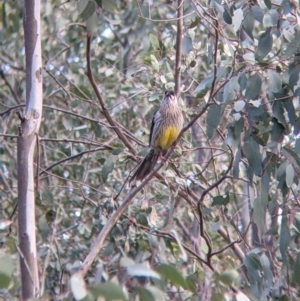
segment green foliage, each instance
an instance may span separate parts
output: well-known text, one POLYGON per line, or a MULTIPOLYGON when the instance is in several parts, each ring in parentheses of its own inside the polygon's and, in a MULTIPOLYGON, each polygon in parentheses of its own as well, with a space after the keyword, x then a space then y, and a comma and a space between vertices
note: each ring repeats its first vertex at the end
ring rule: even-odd
POLYGON ((110 282, 105 282, 107 283, 101 283, 99 284, 95 287, 91 289, 91 291, 94 297, 96 298, 100 296, 104 297, 107 301, 119 300, 123 300, 125 301, 127 299, 122 290, 118 285, 110 282))
MULTIPOLYGON (((299 214, 300 132, 299 97, 300 93, 300 30, 297 17, 297 1, 184 1, 181 77, 182 87, 180 104, 187 124, 209 103, 204 113, 185 133, 169 161, 160 171, 162 178, 154 178, 131 201, 123 216, 115 223, 97 257, 84 279, 72 278, 90 251, 97 236, 129 193, 125 182, 131 171, 146 152, 152 115, 159 105, 163 90, 174 88, 176 45, 176 1, 135 1, 82 0, 60 3, 50 0, 42 6, 42 29, 44 108, 39 141, 39 152, 34 167, 39 175, 36 197, 37 244, 42 285, 41 298, 62 300, 102 298, 106 300, 205 300, 239 299, 238 288, 251 300, 299 300, 300 266, 299 252, 300 220, 299 214), (91 35, 91 66, 97 87, 104 101, 105 109, 116 123, 116 127, 110 124, 86 74, 86 35, 91 35), (117 126, 132 146, 125 145, 115 132, 117 126)), ((1 20, 0 65, 0 237, 2 248, 0 255, 0 288, 8 299, 14 300, 20 292, 20 269, 16 263, 19 253, 14 211, 17 200, 16 136, 20 122, 14 113, 23 108, 25 96, 25 65, 22 24, 22 2, 1 1, 0 6, 1 20)))
POLYGON ((185 279, 182 276, 179 271, 172 266, 170 265, 164 264, 160 264, 160 265, 156 267, 156 269, 161 275, 173 285, 184 288, 184 289, 188 289, 188 286, 185 279))
POLYGON ((2 250, 0 252, 1 267, 0 268, 0 289, 4 289, 8 288, 11 282, 11 278, 13 273, 15 269, 15 264, 13 260, 13 259, 15 256, 14 255, 10 256, 10 255, 7 251, 7 253, 2 250))

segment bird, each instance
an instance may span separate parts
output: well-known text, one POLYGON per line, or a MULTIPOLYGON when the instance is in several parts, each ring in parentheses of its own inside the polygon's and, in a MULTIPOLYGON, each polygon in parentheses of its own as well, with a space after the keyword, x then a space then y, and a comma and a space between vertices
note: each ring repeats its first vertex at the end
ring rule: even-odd
POLYGON ((129 187, 135 187, 145 179, 154 168, 159 158, 164 162, 165 160, 164 156, 177 138, 183 126, 184 119, 175 94, 174 91, 165 91, 159 109, 154 113, 150 130, 149 141, 149 147, 146 155, 132 176, 129 182, 129 187))

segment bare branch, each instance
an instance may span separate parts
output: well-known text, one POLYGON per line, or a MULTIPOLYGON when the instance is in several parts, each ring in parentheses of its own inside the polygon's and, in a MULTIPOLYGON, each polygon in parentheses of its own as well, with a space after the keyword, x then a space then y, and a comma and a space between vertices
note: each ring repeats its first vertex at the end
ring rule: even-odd
POLYGON ((76 158, 83 156, 85 154, 87 154, 95 152, 102 150, 109 150, 113 149, 111 147, 107 145, 103 145, 103 146, 92 149, 78 153, 78 154, 71 156, 68 157, 54 163, 48 167, 42 170, 39 174, 40 177, 42 175, 56 166, 61 164, 64 162, 75 159, 76 158))
POLYGON ((0 69, 0 75, 2 79, 3 79, 5 83, 8 87, 15 100, 18 105, 19 103, 20 105, 21 101, 18 95, 13 88, 10 83, 7 79, 5 74, 4 73, 2 69, 0 69))
POLYGON ((183 17, 183 6, 184 0, 178 0, 177 17, 177 27, 176 48, 176 55, 175 76, 175 91, 177 98, 179 98, 181 90, 181 59, 182 41, 182 37, 183 17))
POLYGON ((103 99, 100 93, 92 73, 90 55, 91 38, 90 35, 87 35, 86 57, 87 61, 87 76, 93 88, 94 92, 95 93, 99 103, 102 110, 103 115, 105 116, 108 122, 112 127, 119 138, 130 151, 134 154, 136 153, 135 150, 131 144, 116 124, 115 122, 109 113, 106 107, 103 99))
POLYGON ((205 190, 202 193, 198 201, 198 210, 200 225, 200 233, 201 235, 205 241, 208 247, 207 258, 209 265, 211 264, 212 250, 212 246, 211 241, 209 237, 204 229, 204 218, 202 212, 201 206, 205 196, 213 189, 217 187, 227 178, 227 174, 231 171, 233 165, 234 157, 232 150, 228 145, 229 151, 230 149, 231 159, 229 165, 227 169, 221 178, 211 185, 205 190))
POLYGON ((25 104, 20 104, 22 105, 18 105, 13 107, 8 108, 6 111, 0 113, 0 117, 4 116, 4 115, 8 114, 13 110, 23 107, 25 107, 25 104))
POLYGON ((211 256, 214 256, 223 252, 227 249, 232 247, 234 244, 242 242, 242 239, 238 239, 238 240, 231 242, 226 246, 223 248, 217 251, 211 253, 211 256))
POLYGON ((24 68, 23 67, 19 67, 14 65, 15 63, 11 57, 10 60, 4 56, 2 55, 0 55, 0 60, 4 62, 6 64, 10 66, 10 68, 11 68, 19 72, 19 71, 24 72, 25 72, 24 68))

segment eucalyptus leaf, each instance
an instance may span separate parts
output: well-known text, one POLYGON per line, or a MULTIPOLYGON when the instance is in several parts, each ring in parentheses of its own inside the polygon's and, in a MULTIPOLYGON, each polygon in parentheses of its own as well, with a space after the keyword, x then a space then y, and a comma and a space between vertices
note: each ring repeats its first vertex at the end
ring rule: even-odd
POLYGON ((102 8, 102 0, 95 0, 96 4, 101 8, 102 8))
POLYGON ((185 35, 182 40, 182 51, 183 55, 188 55, 190 52, 192 48, 192 40, 190 36, 186 35, 185 35))
POLYGON ((85 21, 89 19, 94 13, 96 9, 95 1, 89 1, 86 6, 82 13, 81 14, 82 19, 85 21))
POLYGON ((244 146, 243 148, 247 159, 248 159, 249 164, 252 168, 254 172, 256 175, 260 175, 262 171, 262 156, 260 150, 259 144, 256 141, 251 134, 247 133, 249 134, 245 135, 244 146))
POLYGON ((222 116, 223 111, 221 105, 214 104, 210 106, 208 111, 207 118, 206 123, 207 121, 207 127, 206 131, 208 138, 211 138, 215 132, 216 129, 219 125, 220 120, 222 116))
POLYGON ((245 16, 242 25, 245 31, 252 40, 254 39, 253 35, 254 23, 254 17, 252 9, 251 8, 245 12, 245 16))
POLYGON ((88 32, 93 33, 97 32, 97 27, 98 17, 96 12, 94 10, 94 12, 86 21, 86 27, 88 32))
POLYGON ((232 18, 230 14, 227 9, 224 9, 223 16, 224 21, 228 24, 230 24, 228 25, 232 24, 232 18))
POLYGON ((300 285, 300 252, 298 252, 295 263, 293 267, 294 270, 293 281, 299 285, 300 285))
POLYGON ((81 300, 87 296, 87 292, 86 287, 84 280, 80 275, 76 274, 75 274, 71 277, 70 282, 71 290, 76 301, 77 300, 81 300))
POLYGON ((213 81, 214 75, 213 71, 212 73, 211 71, 208 76, 202 80, 194 91, 194 92, 192 93, 197 95, 197 97, 201 97, 204 96, 211 87, 213 81))
POLYGON ((107 282, 105 283, 100 283, 91 289, 90 290, 94 297, 98 299, 99 296, 104 297, 106 301, 116 301, 114 300, 126 301, 127 299, 123 292, 123 290, 121 286, 116 284, 116 283, 111 282, 107 282))
POLYGON ((85 9, 89 1, 90 0, 78 0, 77 5, 78 14, 81 15, 82 13, 85 9))
POLYGON ((283 105, 287 113, 288 118, 291 125, 294 126, 296 125, 298 117, 295 110, 294 104, 292 98, 289 98, 283 102, 283 105))
POLYGON ((245 96, 247 100, 254 100, 258 99, 261 91, 262 81, 262 80, 259 74, 257 73, 255 73, 255 74, 249 77, 247 81, 247 84, 245 96))
POLYGON ((218 278, 220 281, 227 285, 233 285, 238 280, 239 276, 238 272, 235 270, 227 270, 219 275, 218 278))
POLYGON ((256 50, 255 55, 256 60, 260 62, 261 60, 267 56, 267 55, 271 50, 273 42, 272 33, 272 28, 270 27, 268 27, 266 31, 261 35, 258 42, 258 46, 256 50))
POLYGON ((182 275, 176 268, 171 265, 165 264, 160 264, 155 268, 156 270, 161 276, 172 284, 178 287, 188 288, 187 285, 185 278, 182 275))
POLYGON ((290 187, 292 186, 294 182, 295 173, 294 166, 293 168, 292 164, 288 164, 286 168, 286 184, 289 188, 290 187))
POLYGON ((212 202, 211 206, 221 205, 226 206, 229 202, 229 194, 224 195, 226 196, 217 196, 213 198, 213 202, 212 202))
POLYGON ((269 88, 270 92, 274 93, 279 91, 282 85, 282 79, 278 73, 271 69, 269 69, 268 72, 268 77, 270 84, 269 83, 269 88))
POLYGON ((233 100, 235 100, 240 90, 240 86, 238 80, 240 78, 236 77, 232 77, 225 85, 223 95, 223 102, 226 102, 230 104, 233 100))
POLYGON ((274 9, 270 9, 272 10, 267 11, 264 16, 263 18, 263 22, 266 27, 272 27, 277 25, 278 19, 279 17, 277 11, 274 9))
POLYGON ((263 11, 259 6, 255 5, 251 7, 251 11, 253 12, 254 19, 260 23, 262 23, 263 19, 263 15, 264 15, 263 11))
POLYGON ((262 236, 264 233, 264 228, 266 212, 266 207, 263 203, 260 197, 258 197, 254 200, 253 205, 253 220, 256 225, 258 230, 259 238, 261 241, 262 236))
POLYGON ((291 41, 286 47, 283 54, 283 58, 285 59, 289 58, 295 54, 295 53, 300 51, 300 32, 298 31, 296 31, 292 40, 291 41))
POLYGON ((232 21, 233 27, 233 29, 236 33, 239 30, 241 25, 244 18, 243 10, 240 8, 239 8, 235 10, 233 14, 232 21))
POLYGON ((103 182, 106 182, 109 174, 114 170, 114 168, 116 160, 116 156, 112 155, 105 160, 102 170, 102 178, 103 182))
POLYGON ((118 8, 117 7, 117 1, 106 0, 102 0, 102 8, 106 11, 112 14, 116 13, 118 8))
POLYGON ((150 33, 149 35, 149 39, 153 48, 155 49, 159 49, 160 48, 159 45, 159 41, 158 39, 154 34, 150 33))
POLYGON ((0 272, 0 289, 4 289, 8 288, 11 281, 11 277, 4 273, 0 272))
POLYGON ((294 96, 299 96, 300 94, 300 66, 299 64, 292 68, 292 69, 290 73, 289 81, 289 85, 292 90, 294 94, 294 96))
POLYGON ((278 122, 279 122, 283 125, 282 126, 286 128, 287 126, 285 119, 284 112, 284 110, 283 105, 281 101, 275 100, 273 103, 272 109, 274 117, 277 118, 278 122))
POLYGON ((279 237, 279 248, 283 261, 286 262, 287 260, 287 253, 288 247, 291 241, 291 236, 290 229, 289 229, 286 216, 284 216, 282 221, 280 234, 279 237))
POLYGON ((152 277, 160 279, 160 275, 149 267, 149 265, 144 263, 134 263, 136 264, 128 265, 127 268, 127 273, 131 276, 137 276, 152 277))
POLYGON ((241 156, 241 152, 239 148, 236 152, 235 158, 233 166, 233 172, 232 170, 233 176, 234 178, 238 178, 239 177, 239 173, 240 169, 239 171, 240 165, 239 167, 241 156))
POLYGON ((153 68, 156 72, 158 72, 160 68, 159 65, 159 63, 154 55, 151 54, 150 56, 151 62, 151 64, 153 68))
POLYGON ((279 123, 277 119, 273 118, 272 121, 271 139, 271 140, 276 142, 280 142, 283 136, 285 129, 285 127, 280 123, 279 123))
POLYGON ((140 300, 147 301, 156 301, 155 298, 149 290, 146 289, 148 288, 141 287, 137 287, 136 290, 140 299, 140 300))
POLYGON ((154 286, 147 286, 147 290, 151 293, 154 298, 155 301, 166 301, 165 296, 164 298, 164 293, 158 288, 154 286))

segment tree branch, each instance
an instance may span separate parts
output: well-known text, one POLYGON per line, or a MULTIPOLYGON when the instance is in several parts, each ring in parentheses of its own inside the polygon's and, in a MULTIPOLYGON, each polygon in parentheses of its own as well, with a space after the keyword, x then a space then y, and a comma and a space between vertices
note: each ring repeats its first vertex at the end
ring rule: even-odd
POLYGON ((134 154, 136 153, 135 150, 131 144, 119 128, 109 113, 106 107, 103 99, 100 93, 92 73, 90 56, 91 36, 87 35, 86 55, 87 63, 87 71, 86 73, 89 80, 93 88, 95 94, 102 110, 103 115, 104 115, 108 122, 112 127, 115 132, 119 138, 130 151, 134 154))
POLYGON ((39 173, 39 177, 56 166, 59 165, 64 162, 75 159, 75 158, 83 156, 85 154, 87 154, 95 152, 102 150, 109 150, 113 149, 111 147, 107 145, 103 145, 103 146, 88 150, 84 151, 81 152, 75 155, 71 156, 68 157, 56 162, 44 169, 39 173))
POLYGON ((5 83, 8 87, 15 100, 18 105, 19 103, 20 105, 21 101, 18 95, 13 88, 10 83, 7 79, 2 69, 0 69, 0 75, 2 79, 3 79, 5 83))
POLYGON ((175 91, 177 98, 179 98, 181 90, 181 63, 182 37, 183 17, 183 6, 184 0, 178 0, 177 17, 177 28, 176 49, 176 56, 175 77, 175 91))
POLYGON ((205 196, 213 189, 219 185, 227 178, 227 174, 229 173, 232 168, 233 163, 234 159, 234 156, 231 148, 228 146, 229 149, 231 154, 231 159, 229 165, 227 169, 221 178, 211 185, 205 190, 202 193, 198 201, 198 210, 200 226, 200 234, 201 236, 205 241, 207 245, 208 249, 207 255, 207 259, 209 266, 211 263, 211 258, 213 253, 212 250, 212 245, 209 237, 204 229, 204 220, 201 207, 205 196))
MULTIPOLYGON (((161 162, 146 178, 140 185, 130 190, 129 194, 125 198, 123 202, 120 207, 116 210, 107 222, 101 231, 98 235, 94 243, 90 252, 85 259, 80 269, 76 274, 80 277, 83 277, 86 273, 102 247, 105 239, 108 234, 113 227, 120 218, 126 209, 132 199, 151 179, 155 174, 163 165, 161 162)), ((170 151, 166 154, 170 155, 170 151)))

